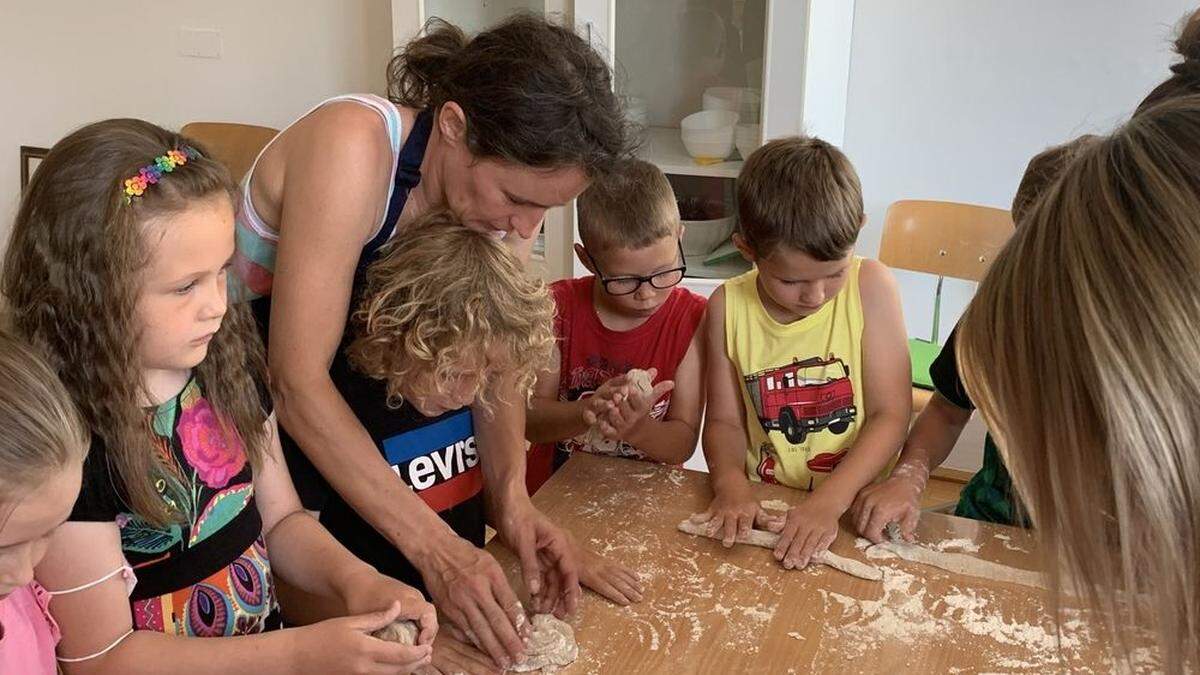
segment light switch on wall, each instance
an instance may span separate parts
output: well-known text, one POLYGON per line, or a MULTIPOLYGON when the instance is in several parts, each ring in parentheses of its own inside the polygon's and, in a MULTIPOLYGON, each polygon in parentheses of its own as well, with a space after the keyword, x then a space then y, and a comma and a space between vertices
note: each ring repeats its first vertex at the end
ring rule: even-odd
POLYGON ((221 31, 214 29, 205 29, 181 27, 179 30, 178 55, 187 57, 220 59, 222 50, 222 40, 221 31))

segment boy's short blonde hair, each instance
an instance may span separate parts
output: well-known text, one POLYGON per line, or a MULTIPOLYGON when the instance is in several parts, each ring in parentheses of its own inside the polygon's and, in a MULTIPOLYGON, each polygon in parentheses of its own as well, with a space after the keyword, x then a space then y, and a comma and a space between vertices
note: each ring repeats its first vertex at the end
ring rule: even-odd
POLYGON ((780 245, 801 251, 818 260, 829 261, 844 258, 854 245, 864 221, 864 208, 859 178, 848 158, 836 147, 818 138, 794 136, 771 141, 752 153, 745 163, 737 181, 738 231, 758 257, 767 257, 780 245))
POLYGON ((438 211, 421 217, 384 249, 381 257, 369 266, 362 299, 353 315, 354 338, 347 353, 353 366, 370 377, 386 381, 390 405, 400 405, 402 383, 422 380, 419 375, 432 374, 438 387, 450 384, 466 367, 483 372, 477 393, 485 407, 495 402, 488 399, 491 383, 500 375, 513 378, 521 395, 528 399, 536 379, 537 365, 546 363, 552 355, 554 306, 544 283, 529 273, 506 244, 490 235, 469 229, 449 211, 438 211))
POLYGON ((640 160, 629 160, 624 162, 610 175, 599 177, 578 197, 577 206, 580 237, 584 246, 592 252, 617 248, 638 249, 652 244, 667 236, 675 236, 679 234, 680 216, 673 190, 665 175, 653 164, 640 160))

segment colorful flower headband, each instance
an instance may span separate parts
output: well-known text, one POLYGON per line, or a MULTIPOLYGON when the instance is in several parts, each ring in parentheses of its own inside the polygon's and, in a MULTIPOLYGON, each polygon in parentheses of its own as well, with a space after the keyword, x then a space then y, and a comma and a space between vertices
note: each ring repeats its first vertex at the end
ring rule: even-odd
POLYGON ((123 181, 124 200, 126 204, 131 203, 133 197, 141 197, 148 185, 156 184, 164 173, 170 173, 177 167, 184 165, 191 159, 195 159, 201 156, 198 151, 190 146, 184 146, 183 148, 170 150, 165 154, 154 159, 154 162, 140 169, 137 175, 128 178, 123 181))

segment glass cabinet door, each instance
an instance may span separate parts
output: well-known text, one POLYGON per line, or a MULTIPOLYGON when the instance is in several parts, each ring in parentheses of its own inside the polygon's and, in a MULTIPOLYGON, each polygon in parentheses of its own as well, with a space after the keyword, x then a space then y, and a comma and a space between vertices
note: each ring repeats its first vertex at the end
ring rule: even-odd
MULTIPOLYGON (((642 130, 640 157, 659 166, 673 183, 686 224, 685 253, 689 269, 688 287, 707 295, 724 279, 747 268, 728 241, 733 209, 734 181, 746 156, 765 140, 806 132, 842 145, 854 0, 392 0, 394 42, 400 46, 416 34, 427 17, 440 16, 470 32, 478 32, 516 11, 535 11, 570 26, 597 47, 614 66, 616 92, 623 98, 628 115, 642 130)), ((539 269, 549 280, 586 273, 571 251, 575 236, 573 205, 549 212, 537 248, 539 269)))

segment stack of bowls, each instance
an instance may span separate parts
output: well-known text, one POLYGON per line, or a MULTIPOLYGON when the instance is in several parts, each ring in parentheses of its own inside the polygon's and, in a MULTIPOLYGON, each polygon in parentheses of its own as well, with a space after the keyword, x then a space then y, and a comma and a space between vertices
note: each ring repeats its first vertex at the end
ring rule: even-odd
POLYGON ((738 124, 735 129, 734 138, 736 147, 743 160, 748 159, 752 152, 762 145, 760 124, 738 124))
POLYGON ((729 110, 738 113, 741 120, 747 123, 758 122, 761 106, 761 95, 758 90, 740 87, 708 87, 702 95, 702 109, 707 110, 729 110))
POLYGON ((721 161, 728 157, 734 149, 734 130, 738 120, 738 113, 726 110, 705 110, 685 117, 681 122, 681 137, 686 150, 694 158, 701 161, 721 161))
POLYGON ((712 162, 725 160, 732 154, 735 144, 744 159, 760 145, 761 132, 758 122, 761 106, 760 90, 741 87, 709 87, 703 92, 702 99, 703 110, 687 117, 681 122, 681 137, 689 155, 701 162, 712 162))

